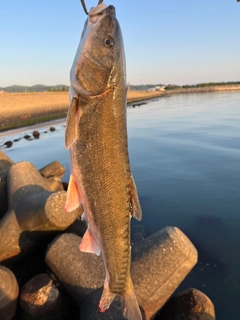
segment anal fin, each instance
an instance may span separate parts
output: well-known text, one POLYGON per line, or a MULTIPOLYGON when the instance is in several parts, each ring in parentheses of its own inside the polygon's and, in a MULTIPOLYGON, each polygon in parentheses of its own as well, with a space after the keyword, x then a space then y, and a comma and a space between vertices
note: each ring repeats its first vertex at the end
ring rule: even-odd
POLYGON ((93 253, 99 256, 101 251, 94 236, 93 235, 90 229, 87 229, 87 230, 84 235, 81 242, 79 247, 80 251, 84 252, 93 253))
POLYGON ((72 211, 78 208, 81 203, 82 203, 81 198, 81 197, 77 183, 72 175, 70 175, 70 178, 67 193, 67 199, 65 207, 65 210, 68 212, 72 211))

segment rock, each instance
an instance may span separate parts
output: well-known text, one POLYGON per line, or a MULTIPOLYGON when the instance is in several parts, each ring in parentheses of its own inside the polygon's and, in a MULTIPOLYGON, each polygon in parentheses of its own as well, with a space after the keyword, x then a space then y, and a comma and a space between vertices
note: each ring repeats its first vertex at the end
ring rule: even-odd
POLYGON ((54 127, 50 127, 49 131, 50 130, 52 132, 56 130, 54 127))
POLYGON ((28 140, 32 137, 29 135, 24 135, 24 137, 27 141, 28 140))
POLYGON ((39 131, 35 130, 36 131, 32 131, 34 132, 32 133, 34 138, 37 139, 39 139, 40 134, 39 131))
POLYGON ((64 175, 66 170, 65 169, 58 161, 54 161, 49 164, 41 169, 39 171, 43 177, 48 178, 52 178, 58 181, 60 181, 63 176, 64 175))
MULTIPOLYGON (((137 242, 132 248, 132 265, 131 270, 132 278, 137 299, 143 311, 146 320, 150 319, 163 305, 175 290, 197 262, 197 251, 190 241, 178 228, 172 227, 167 227, 140 242, 137 242)), ((67 289, 72 296, 81 306, 81 314, 84 320, 98 319, 98 310, 97 303, 90 313, 85 299, 90 293, 94 300, 98 293, 93 293, 95 289, 102 287, 105 276, 104 265, 101 256, 97 256, 89 253, 84 253, 78 250, 81 238, 71 234, 63 234, 53 241, 46 254, 45 260, 48 265, 67 289)), ((121 318, 114 318, 118 320, 122 319, 122 312, 121 311, 121 318)))
POLYGON ((53 280, 46 274, 39 274, 27 282, 23 287, 21 291, 20 300, 20 305, 23 311, 24 319, 31 320, 42 320, 40 319, 49 320, 57 320, 64 319, 64 315, 67 308, 67 302, 53 282, 53 280))
POLYGON ((160 314, 159 320, 183 320, 181 319, 188 320, 216 320, 214 306, 210 299, 206 295, 200 291, 196 289, 191 288, 184 291, 173 296, 166 304, 163 308, 160 314))
POLYGON ((15 314, 16 305, 18 297, 19 291, 19 289, 18 284, 14 275, 10 270, 3 266, 0 266, 0 320, 8 320, 12 319, 15 314))
POLYGON ((3 144, 8 148, 10 148, 12 146, 13 142, 11 141, 7 141, 3 144))
POLYGON ((11 166, 8 172, 8 179, 9 209, 0 222, 0 261, 4 261, 11 258, 11 262, 27 254, 40 244, 43 239, 48 237, 54 231, 66 229, 81 213, 78 209, 67 214, 64 209, 67 195, 65 191, 53 192, 55 187, 50 179, 43 178, 38 170, 29 162, 21 162, 11 166))

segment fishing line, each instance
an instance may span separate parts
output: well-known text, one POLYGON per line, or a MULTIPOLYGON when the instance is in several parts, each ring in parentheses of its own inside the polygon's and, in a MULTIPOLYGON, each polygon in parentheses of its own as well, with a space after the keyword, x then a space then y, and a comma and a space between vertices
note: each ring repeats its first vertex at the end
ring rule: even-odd
MULTIPOLYGON (((85 2, 84 0, 81 0, 81 3, 83 7, 85 13, 88 15, 88 13, 85 2)), ((103 0, 99 0, 98 3, 98 5, 103 2, 103 0)))

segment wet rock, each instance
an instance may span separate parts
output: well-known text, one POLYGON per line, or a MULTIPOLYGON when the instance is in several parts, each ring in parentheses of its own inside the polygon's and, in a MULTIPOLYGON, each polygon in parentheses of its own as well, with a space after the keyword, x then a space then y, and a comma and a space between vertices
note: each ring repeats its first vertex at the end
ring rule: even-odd
POLYGON ((173 296, 166 304, 163 308, 160 315, 159 320, 183 320, 181 319, 188 320, 215 320, 215 313, 214 306, 210 299, 206 295, 200 291, 196 289, 191 288, 184 291, 173 296))
POLYGON ((49 131, 50 130, 52 132, 56 130, 54 127, 50 127, 49 131))
POLYGON ((56 180, 60 181, 63 176, 64 175, 66 170, 65 169, 58 161, 54 161, 49 164, 41 169, 39 171, 43 177, 48 178, 52 178, 56 180))
POLYGON ((53 192, 55 187, 50 179, 43 178, 38 170, 29 162, 21 162, 11 166, 8 172, 8 179, 9 209, 0 222, 0 261, 5 261, 11 258, 10 263, 27 254, 40 244, 40 241, 49 236, 54 231, 66 229, 80 214, 78 209, 69 213, 65 212, 64 208, 66 201, 66 191, 53 192))
MULTIPOLYGON (((145 319, 150 319, 163 305, 175 290, 197 262, 197 251, 190 241, 178 228, 172 227, 167 227, 140 242, 137 242, 132 248, 132 265, 131 270, 132 278, 137 299, 144 313, 145 319)), ((98 310, 97 303, 90 313, 84 299, 96 289, 102 287, 105 276, 104 266, 101 256, 97 256, 89 253, 84 253, 78 250, 81 238, 71 234, 64 234, 57 238, 50 246, 47 252, 45 260, 48 265, 67 289, 73 297, 81 306, 81 314, 84 320, 98 319, 98 310)), ((91 295, 95 300, 95 294, 91 295)), ((114 319, 122 319, 122 317, 114 319)))
POLYGON ((12 146, 13 142, 11 141, 7 141, 3 144, 8 148, 10 148, 12 146))
POLYGON ((12 319, 15 314, 16 305, 18 297, 19 291, 19 289, 18 284, 14 275, 9 269, 3 266, 0 266, 0 320, 8 320, 12 319))
POLYGON ((32 133, 34 138, 37 139, 39 139, 40 135, 39 131, 35 130, 36 131, 32 131, 34 132, 32 133))
POLYGON ((24 137, 26 140, 30 140, 31 138, 31 136, 29 135, 24 135, 24 137))
POLYGON ((31 320, 40 320, 42 319, 47 320, 64 319, 64 315, 67 308, 67 301, 62 295, 57 288, 50 277, 46 274, 39 274, 27 282, 23 287, 21 291, 20 300, 20 305, 23 311, 24 319, 31 320))

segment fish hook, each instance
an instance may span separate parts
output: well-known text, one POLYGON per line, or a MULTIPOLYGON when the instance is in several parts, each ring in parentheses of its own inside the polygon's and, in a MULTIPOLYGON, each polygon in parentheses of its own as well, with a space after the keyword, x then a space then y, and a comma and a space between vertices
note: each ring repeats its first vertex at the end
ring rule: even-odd
MULTIPOLYGON (((86 7, 85 2, 84 0, 81 0, 81 3, 83 7, 85 13, 88 15, 88 12, 86 7)), ((98 3, 98 5, 103 2, 103 0, 99 0, 98 3)))

